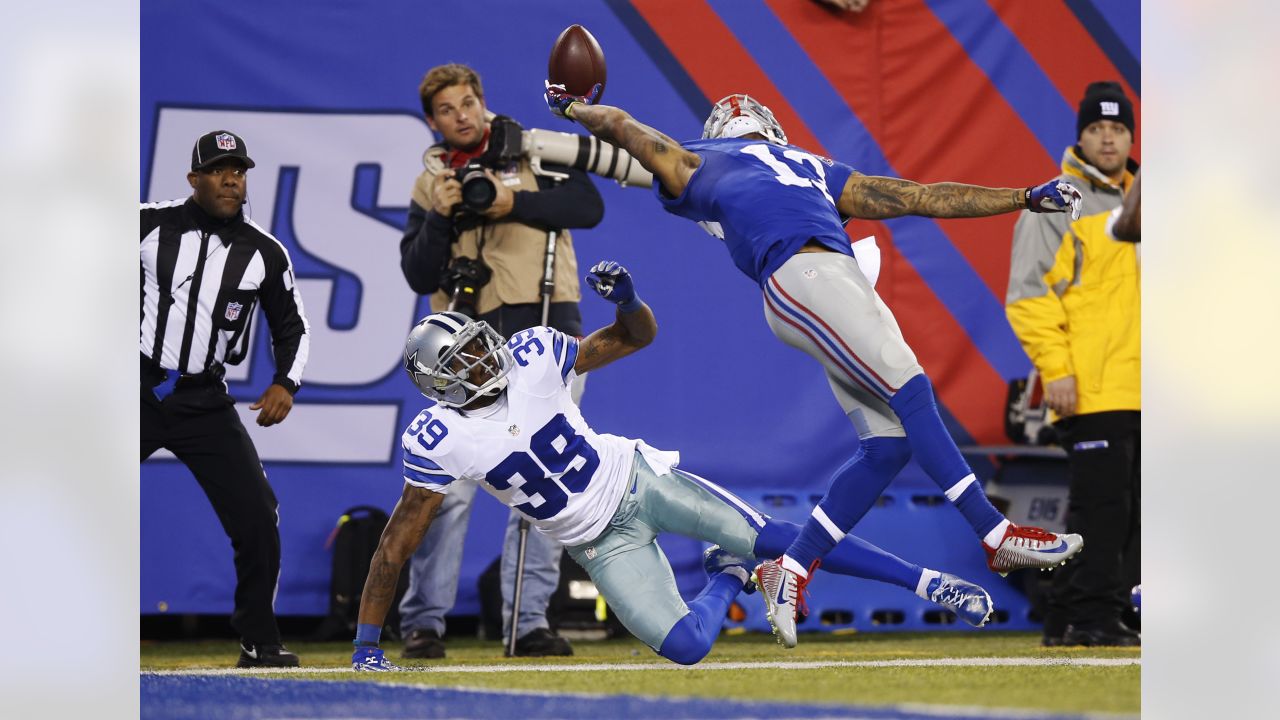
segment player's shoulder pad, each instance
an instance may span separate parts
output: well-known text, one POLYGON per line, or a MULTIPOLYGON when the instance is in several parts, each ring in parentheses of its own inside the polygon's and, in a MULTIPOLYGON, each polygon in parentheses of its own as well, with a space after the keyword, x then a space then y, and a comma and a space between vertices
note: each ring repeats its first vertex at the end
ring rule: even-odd
POLYGON ((546 378, 555 377, 560 385, 564 385, 576 361, 578 350, 578 340, 558 330, 543 326, 538 326, 514 334, 508 341, 507 346, 511 353, 516 366, 513 371, 527 376, 536 383, 546 378))
POLYGON ((462 423, 456 422, 459 417, 456 412, 433 403, 419 413, 402 434, 401 443, 405 479, 415 484, 434 487, 446 485, 454 479, 457 468, 453 468, 450 455, 464 433, 462 423))

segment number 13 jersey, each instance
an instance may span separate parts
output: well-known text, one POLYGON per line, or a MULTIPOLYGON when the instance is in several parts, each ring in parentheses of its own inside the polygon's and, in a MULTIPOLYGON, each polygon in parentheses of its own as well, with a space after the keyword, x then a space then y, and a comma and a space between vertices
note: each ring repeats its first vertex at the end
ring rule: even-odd
POLYGON ((811 238, 835 251, 852 256, 850 241, 843 229, 844 220, 835 206, 853 170, 850 166, 817 156, 794 146, 779 146, 759 140, 727 139, 708 139, 685 142, 682 146, 703 159, 679 197, 671 198, 655 180, 654 187, 659 200, 669 212, 698 222, 708 232, 724 241, 736 267, 762 286, 769 276, 811 238))
POLYGON ((475 482, 504 503, 528 517, 539 530, 565 545, 579 545, 597 537, 608 526, 630 479, 636 450, 641 449, 650 465, 661 473, 676 463, 679 454, 658 452, 636 440, 594 432, 585 422, 568 389, 578 351, 578 341, 551 328, 537 327, 516 334, 507 342, 515 362, 502 398, 491 407, 463 412, 433 404, 421 412, 402 436, 405 482, 444 494, 452 482, 475 482))

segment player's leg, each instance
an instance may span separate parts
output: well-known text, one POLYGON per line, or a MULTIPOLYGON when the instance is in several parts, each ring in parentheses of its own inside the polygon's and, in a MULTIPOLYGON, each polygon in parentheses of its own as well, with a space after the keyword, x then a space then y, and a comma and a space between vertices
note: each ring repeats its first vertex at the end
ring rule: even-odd
MULTIPOLYGON (((766 314, 776 335, 822 362, 861 437, 891 437, 905 431, 910 453, 961 512, 985 544, 992 569, 1003 572, 1024 567, 1052 567, 1079 550, 1080 538, 1057 536, 1037 529, 1013 527, 990 503, 941 420, 931 387, 887 306, 877 296, 851 257, 832 253, 807 253, 794 256, 767 281, 765 291, 766 314), (887 415, 894 427, 875 427, 887 415), (849 398, 863 410, 849 410, 849 398)), ((820 548, 820 534, 815 527, 807 538, 814 541, 794 548, 798 558, 789 555, 783 559, 788 570, 803 578, 807 566, 802 560, 820 548)), ((869 492, 863 487, 852 501, 833 502, 851 507, 855 522, 869 492)))
MULTIPOLYGON (((237 582, 231 625, 240 634, 244 646, 239 665, 298 666, 297 656, 283 649, 273 607, 280 571, 280 548, 278 502, 266 478, 255 447, 230 403, 221 408, 195 413, 171 428, 166 445, 193 473, 212 505, 232 545, 237 582)), ((171 396, 168 400, 176 407, 185 400, 171 396)))
POLYGON ((443 640, 446 633, 445 616, 455 603, 462 558, 462 551, 477 486, 473 483, 454 483, 450 487, 428 530, 410 560, 409 585, 399 605, 401 634, 405 641, 403 658, 432 659, 445 657, 446 652, 443 640))
MULTIPOLYGON (((661 529, 653 520, 655 508, 645 507, 655 493, 638 490, 642 486, 650 489, 655 475, 637 453, 633 480, 638 492, 625 494, 607 530, 591 542, 565 549, 586 571, 623 625, 634 635, 664 657, 681 664, 695 664, 709 652, 719 634, 730 604, 744 586, 746 572, 715 572, 697 598, 686 604, 679 594, 669 563, 655 541, 661 529)), ((740 520, 741 532, 731 534, 726 540, 740 548, 751 546, 755 533, 740 520)))
MULTIPOLYGON (((517 656, 569 656, 574 652, 567 640, 551 632, 546 613, 551 598, 560 582, 560 562, 563 546, 549 537, 530 528, 527 536, 519 615, 518 619, 516 652, 517 656)), ((501 561, 501 591, 503 599, 502 615, 504 648, 510 636, 511 607, 513 602, 519 539, 519 514, 512 510, 507 527, 501 561)))
MULTIPOLYGON (((802 533, 802 526, 766 516, 732 493, 708 480, 683 470, 673 469, 655 484, 637 483, 637 494, 642 493, 645 520, 662 531, 695 537, 719 545, 735 555, 763 559, 778 558, 802 533), (754 534, 755 538, 747 551, 745 541, 754 534)), ((991 599, 984 589, 956 576, 915 565, 853 535, 842 535, 842 541, 829 549, 823 562, 823 569, 833 573, 874 580, 898 586, 950 609, 968 623, 977 626, 984 624, 991 613, 991 599)), ((785 627, 779 634, 785 646, 792 640, 785 627)))

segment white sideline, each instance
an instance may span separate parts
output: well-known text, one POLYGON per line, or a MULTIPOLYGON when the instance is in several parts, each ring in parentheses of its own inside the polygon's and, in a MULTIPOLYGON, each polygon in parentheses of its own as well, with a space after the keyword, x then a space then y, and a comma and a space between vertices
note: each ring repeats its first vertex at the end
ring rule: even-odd
MULTIPOLYGON (((1080 667, 1091 666, 1114 667, 1141 665, 1141 658, 1096 658, 974 657, 968 658, 906 659, 857 661, 765 662, 709 662, 691 666, 683 666, 672 663, 562 664, 529 665, 520 663, 493 665, 450 665, 408 666, 402 669, 407 672, 470 673, 616 671, 709 671, 757 669, 806 670, 824 668, 948 667, 1004 667, 1049 666, 1080 667)), ((178 670, 141 670, 140 675, 214 676, 231 675, 352 673, 351 669, 343 667, 304 668, 197 668, 178 670)))

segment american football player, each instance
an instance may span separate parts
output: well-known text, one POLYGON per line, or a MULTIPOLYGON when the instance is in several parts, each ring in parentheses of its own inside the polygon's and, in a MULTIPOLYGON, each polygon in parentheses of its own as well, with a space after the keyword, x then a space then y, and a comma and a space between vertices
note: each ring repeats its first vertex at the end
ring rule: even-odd
MULTIPOLYGON (((710 651, 734 598, 743 590, 754 591, 751 570, 759 557, 776 557, 794 540, 801 527, 769 518, 718 485, 678 468, 679 453, 656 449, 639 440, 594 432, 572 400, 569 386, 576 374, 601 368, 650 344, 658 328, 651 309, 637 297, 631 275, 615 262, 603 262, 592 268, 586 283, 601 296, 617 304, 614 322, 579 341, 552 328, 536 327, 504 339, 485 323, 449 311, 428 316, 411 331, 405 346, 405 370, 430 402, 402 435, 404 489, 372 559, 360 606, 352 668, 362 671, 396 670, 377 645, 402 565, 417 546, 446 492, 458 483, 474 483, 529 518, 535 529, 559 541, 587 572, 626 628, 660 655, 680 664, 695 664, 710 651), (671 532, 716 544, 704 556, 709 583, 687 604, 678 593, 672 570, 655 540, 660 532, 671 532)), ((991 598, 984 589, 953 575, 913 565, 851 535, 828 553, 827 570, 892 583, 950 609, 971 625, 982 626, 992 613, 991 598)))
POLYGON ((769 592, 770 614, 784 644, 794 644, 797 601, 817 564, 836 546, 913 456, 981 538, 991 570, 1004 574, 1014 569, 1057 567, 1081 549, 1083 538, 1013 525, 989 501, 941 420, 932 386, 890 312, 858 265, 843 227, 849 218, 882 219, 911 215, 940 218, 979 217, 1022 211, 1079 213, 1081 193, 1068 183, 1056 180, 1027 188, 992 188, 948 182, 925 185, 898 178, 862 175, 852 168, 788 144, 785 132, 768 108, 746 94, 729 95, 715 104, 705 123, 701 139, 680 143, 615 107, 595 104, 599 86, 587 97, 572 96, 562 86, 546 84, 545 95, 551 112, 579 123, 592 134, 627 151, 655 175, 654 192, 666 211, 693 220, 724 243, 735 265, 761 288, 766 319, 777 338, 817 359, 861 440, 859 450, 836 473, 798 538, 775 559, 762 564, 756 573, 769 592))

